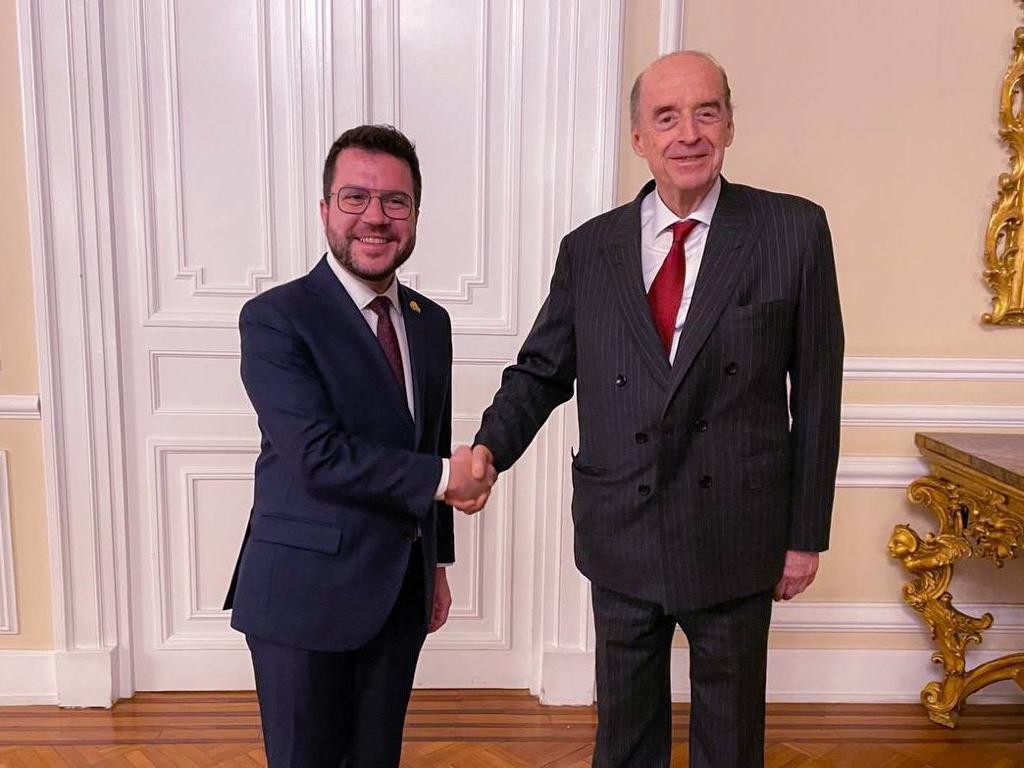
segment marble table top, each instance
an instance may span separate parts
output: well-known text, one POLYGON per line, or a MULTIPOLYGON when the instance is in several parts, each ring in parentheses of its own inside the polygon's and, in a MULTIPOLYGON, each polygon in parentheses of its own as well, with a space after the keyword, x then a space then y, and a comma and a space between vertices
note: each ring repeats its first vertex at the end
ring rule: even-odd
POLYGON ((1010 486, 1024 491, 1024 434, 933 433, 917 433, 914 440, 919 448, 971 467, 1010 486))

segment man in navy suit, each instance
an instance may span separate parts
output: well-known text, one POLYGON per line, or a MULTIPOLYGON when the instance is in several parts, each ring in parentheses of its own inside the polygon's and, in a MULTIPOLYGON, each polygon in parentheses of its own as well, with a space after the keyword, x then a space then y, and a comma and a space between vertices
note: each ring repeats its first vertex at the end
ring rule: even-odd
POLYGON ((359 126, 340 135, 325 160, 320 212, 330 249, 307 276, 272 289, 246 303, 240 314, 242 380, 260 421, 261 450, 256 463, 253 508, 225 608, 233 608, 232 627, 244 632, 252 655, 269 768, 399 766, 403 725, 416 664, 425 636, 445 624, 451 601, 444 565, 455 561, 451 504, 468 511, 482 508, 495 477, 473 480, 468 447, 451 454, 451 325, 447 312, 428 298, 399 284, 394 273, 414 251, 422 181, 414 146, 391 126, 359 126))

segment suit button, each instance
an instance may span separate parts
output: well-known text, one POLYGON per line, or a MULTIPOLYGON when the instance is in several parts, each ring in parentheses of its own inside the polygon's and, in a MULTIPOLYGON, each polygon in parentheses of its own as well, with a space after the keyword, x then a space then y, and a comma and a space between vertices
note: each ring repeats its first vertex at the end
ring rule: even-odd
POLYGON ((699 478, 699 486, 706 489, 712 487, 712 478, 708 475, 704 475, 699 478))
POLYGON ((699 419, 695 422, 694 426, 697 431, 702 433, 708 431, 708 424, 704 419, 699 419))
POLYGON ((615 382, 615 386, 621 387, 625 385, 627 380, 624 375, 621 374, 616 377, 615 382))
POLYGON ((650 486, 646 485, 641 485, 638 487, 638 491, 641 496, 646 496, 650 494, 651 490, 650 486))
POLYGON ((731 362, 726 365, 724 370, 727 375, 735 375, 738 371, 738 366, 735 362, 731 362))
POLYGON ((648 438, 646 434, 642 432, 637 432, 634 437, 637 444, 642 444, 646 443, 648 438))

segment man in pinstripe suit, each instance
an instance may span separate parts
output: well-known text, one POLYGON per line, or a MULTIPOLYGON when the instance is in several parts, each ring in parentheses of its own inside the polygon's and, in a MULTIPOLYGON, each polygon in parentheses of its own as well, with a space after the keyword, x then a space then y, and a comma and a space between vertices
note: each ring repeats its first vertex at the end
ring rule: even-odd
POLYGON ((838 454, 843 334, 830 236, 824 211, 807 200, 728 183, 719 174, 734 132, 729 86, 724 70, 707 54, 683 52, 658 59, 638 78, 631 95, 632 145, 654 175, 633 202, 590 220, 562 239, 549 294, 515 364, 508 369, 475 439, 475 472, 482 477, 489 462, 502 472, 518 459, 553 409, 577 392, 581 447, 573 459, 575 550, 578 567, 592 582, 599 724, 593 765, 605 768, 668 766, 671 732, 669 664, 671 642, 677 624, 686 633, 690 647, 691 689, 690 766, 762 766, 767 639, 772 598, 788 600, 810 585, 828 540, 838 454))

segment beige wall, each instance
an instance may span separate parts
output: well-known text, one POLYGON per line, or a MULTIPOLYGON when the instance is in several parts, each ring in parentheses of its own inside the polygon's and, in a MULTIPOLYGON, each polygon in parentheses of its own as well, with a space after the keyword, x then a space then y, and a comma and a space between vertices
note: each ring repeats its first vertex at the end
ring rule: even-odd
MULTIPOLYGON (((29 242, 18 59, 15 0, 0 0, 0 188, 5 202, 0 208, 0 395, 38 394, 31 263, 29 242)), ((0 649, 47 649, 52 647, 51 610, 40 421, 34 420, 0 420, 0 449, 8 453, 15 577, 20 634, 0 636, 0 649)))
POLYGON ((660 16, 660 0, 627 0, 624 30, 622 77, 621 86, 623 96, 620 117, 618 199, 621 204, 633 199, 643 184, 650 178, 644 161, 633 154, 629 136, 630 123, 628 105, 629 96, 634 79, 658 53, 660 16))
POLYGON ((698 0, 686 3, 686 46, 712 51, 729 71, 736 105, 737 136, 724 169, 727 176, 755 185, 788 191, 815 199, 828 210, 835 241, 848 334, 848 355, 1019 357, 1024 344, 1020 331, 981 328, 978 316, 990 306, 980 275, 982 243, 998 174, 1007 169, 1007 155, 997 139, 998 89, 1010 57, 1014 27, 1022 21, 1018 4, 1004 0, 909 0, 902 2, 821 3, 816 0, 752 3, 741 0, 698 0))
MULTIPOLYGON (((728 70, 735 103, 736 137, 723 171, 730 180, 810 197, 826 207, 833 233, 847 335, 847 355, 906 357, 1024 357, 1024 329, 983 327, 978 318, 991 304, 981 277, 983 239, 999 173, 1008 168, 1007 153, 997 139, 998 90, 1010 57, 1015 26, 1023 22, 1018 5, 1007 0, 919 0, 846 3, 805 0, 753 3, 748 0, 686 0, 684 47, 712 52, 728 70)), ((927 512, 908 503, 902 489, 839 489, 830 551, 823 556, 820 577, 804 597, 815 601, 900 602, 904 573, 887 555, 886 542, 894 524, 908 522, 921 532, 935 528, 927 512)), ((845 386, 845 403, 904 404, 1024 404, 1024 389, 1019 382, 857 382, 845 386)), ((960 601, 1024 603, 1024 563, 1015 561, 999 572, 986 562, 970 563, 959 569, 953 592, 960 601)), ((630 0, 623 86, 657 53, 658 0, 630 0)), ((916 455, 912 428, 853 428, 843 430, 843 455, 916 455)), ((829 647, 929 647, 923 629, 920 638, 892 635, 775 636, 774 645, 829 647)), ((632 198, 649 175, 623 139, 619 190, 622 201, 632 198)), ((985 647, 999 648, 1000 638, 986 638, 985 647)), ((624 95, 622 125, 628 125, 624 95)))

